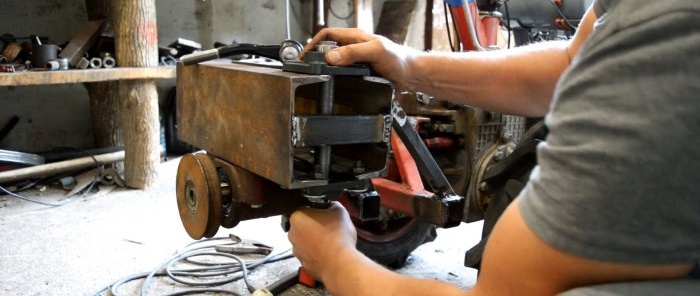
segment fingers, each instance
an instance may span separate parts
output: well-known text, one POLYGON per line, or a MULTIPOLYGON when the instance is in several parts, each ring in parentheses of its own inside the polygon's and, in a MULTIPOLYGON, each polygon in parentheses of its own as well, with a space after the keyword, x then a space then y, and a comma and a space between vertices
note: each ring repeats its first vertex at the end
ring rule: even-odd
MULTIPOLYGON (((378 37, 356 28, 325 28, 320 31, 313 38, 304 48, 304 51, 314 51, 319 42, 326 40, 336 41, 340 47, 338 49, 330 51, 326 54, 326 60, 329 64, 342 66, 349 65, 355 62, 368 62, 367 56, 363 55, 369 49, 376 53, 377 48, 372 48, 364 49, 365 43, 377 41, 378 37)), ((381 45, 381 42, 376 43, 381 45)))
POLYGON ((313 51, 319 42, 327 40, 336 41, 340 46, 363 42, 371 40, 375 38, 374 35, 365 32, 359 29, 355 28, 324 28, 316 34, 308 44, 304 47, 304 51, 313 51))
POLYGON ((367 42, 352 44, 340 47, 330 51, 325 56, 326 62, 332 65, 345 66, 355 63, 367 63, 374 64, 377 58, 383 54, 384 48, 382 43, 378 40, 367 41, 367 42))

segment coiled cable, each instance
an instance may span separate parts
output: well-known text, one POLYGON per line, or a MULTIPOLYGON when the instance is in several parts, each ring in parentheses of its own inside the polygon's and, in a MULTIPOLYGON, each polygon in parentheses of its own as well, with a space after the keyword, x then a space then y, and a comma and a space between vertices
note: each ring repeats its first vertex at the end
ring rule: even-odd
POLYGON ((191 287, 205 287, 198 289, 191 289, 164 295, 169 296, 215 293, 222 293, 232 295, 239 295, 238 293, 214 287, 234 282, 243 279, 247 289, 252 293, 257 289, 250 282, 248 278, 250 271, 265 264, 288 259, 293 257, 289 249, 282 252, 270 254, 261 259, 253 260, 244 260, 237 255, 215 251, 216 246, 241 244, 241 239, 234 235, 230 235, 226 237, 217 237, 196 241, 189 244, 166 260, 156 268, 149 272, 138 273, 124 277, 90 295, 98 296, 107 291, 114 296, 119 296, 118 290, 122 285, 135 280, 144 279, 140 291, 140 295, 145 296, 152 281, 156 277, 167 277, 180 284, 191 287), (193 258, 205 256, 210 257, 222 257, 233 260, 226 262, 197 260, 193 258), (195 267, 183 268, 176 268, 180 264, 196 265, 195 267), (223 277, 222 279, 212 280, 206 280, 213 277, 223 277))

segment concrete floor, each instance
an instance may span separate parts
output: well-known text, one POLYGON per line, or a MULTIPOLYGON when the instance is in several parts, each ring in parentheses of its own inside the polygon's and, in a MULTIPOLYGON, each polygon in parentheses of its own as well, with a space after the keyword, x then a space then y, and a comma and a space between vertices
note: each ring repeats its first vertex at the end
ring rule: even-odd
MULTIPOLYGON (((176 252, 192 242, 183 229, 178 215, 174 188, 178 158, 163 163, 159 169, 159 183, 147 190, 132 190, 101 187, 98 193, 60 207, 49 207, 25 202, 5 195, 0 197, 0 295, 93 295, 101 288, 131 274, 151 271, 176 252)), ((437 241, 422 246, 413 253, 405 267, 397 271, 408 276, 445 280, 466 289, 475 284, 476 271, 462 266, 464 252, 478 241, 481 229, 479 222, 448 229, 439 229, 437 241)), ((279 224, 279 216, 244 222, 232 229, 220 228, 217 237, 234 234, 245 239, 258 241, 274 247, 276 252, 288 249, 290 245, 279 224)), ((251 284, 256 287, 263 287, 296 270, 300 263, 293 258, 258 268, 250 274, 251 284)), ((186 289, 166 278, 159 279, 149 286, 148 295, 160 295, 186 289)), ((282 295, 328 295, 322 289, 314 290, 297 286, 282 295)), ((137 295, 142 281, 138 280, 120 287, 118 295, 137 295)), ((28 192, 23 194, 39 199, 54 200, 59 196, 55 191, 49 190, 44 192, 28 192)), ((219 287, 245 295, 249 294, 241 280, 219 287)))

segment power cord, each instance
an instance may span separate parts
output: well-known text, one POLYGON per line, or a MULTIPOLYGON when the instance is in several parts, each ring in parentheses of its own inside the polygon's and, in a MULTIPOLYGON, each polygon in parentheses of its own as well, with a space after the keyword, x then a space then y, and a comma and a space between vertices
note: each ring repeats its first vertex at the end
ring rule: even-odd
POLYGON ((503 3, 505 12, 505 19, 506 29, 508 33, 507 38, 507 48, 510 49, 511 47, 511 42, 512 30, 510 22, 510 14, 509 10, 508 3, 509 0, 505 0, 503 3))
POLYGON ((574 25, 571 22, 566 16, 559 6, 553 1, 555 0, 545 0, 547 1, 553 5, 559 15, 569 27, 570 27, 574 30, 578 30, 578 27, 574 25))
POLYGON ((291 249, 279 253, 266 255, 264 258, 256 260, 244 260, 237 255, 215 251, 217 246, 233 245, 241 243, 241 239, 234 235, 230 235, 226 237, 216 237, 193 242, 178 251, 152 271, 139 273, 124 277, 90 295, 98 296, 107 291, 114 296, 119 296, 118 290, 122 285, 135 280, 144 279, 140 291, 140 295, 145 296, 152 281, 156 277, 168 277, 172 280, 183 285, 193 287, 206 287, 199 289, 190 289, 164 295, 165 296, 187 295, 213 293, 220 293, 232 295, 241 295, 234 292, 214 287, 234 282, 243 279, 247 289, 251 294, 259 290, 249 282, 248 276, 250 271, 265 264, 292 258, 291 249), (225 263, 199 260, 192 259, 201 256, 229 258, 234 261, 225 263), (184 263, 197 266, 192 268, 176 268, 176 265, 184 263), (215 280, 204 280, 213 277, 223 277, 223 279, 215 280))

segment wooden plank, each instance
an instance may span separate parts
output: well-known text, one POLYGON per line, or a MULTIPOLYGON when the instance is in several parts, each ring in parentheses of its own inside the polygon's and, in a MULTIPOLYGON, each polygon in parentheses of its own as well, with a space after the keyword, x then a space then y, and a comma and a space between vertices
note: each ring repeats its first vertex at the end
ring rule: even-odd
POLYGON ((18 86, 31 85, 62 84, 124 80, 151 79, 158 79, 175 78, 175 67, 116 67, 117 68, 101 69, 69 70, 55 71, 30 71, 11 73, 0 73, 0 86, 18 86))

